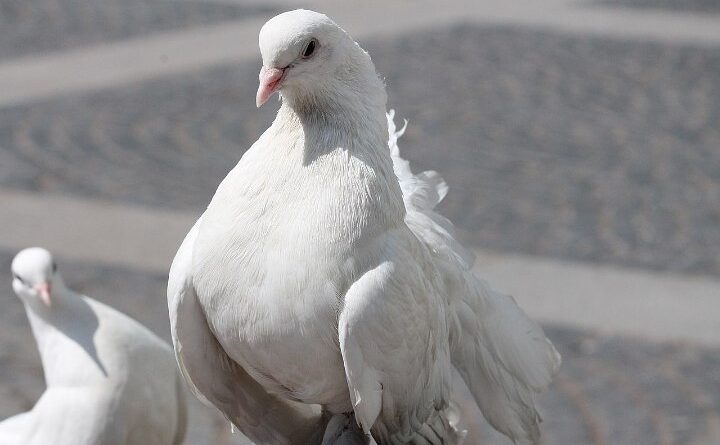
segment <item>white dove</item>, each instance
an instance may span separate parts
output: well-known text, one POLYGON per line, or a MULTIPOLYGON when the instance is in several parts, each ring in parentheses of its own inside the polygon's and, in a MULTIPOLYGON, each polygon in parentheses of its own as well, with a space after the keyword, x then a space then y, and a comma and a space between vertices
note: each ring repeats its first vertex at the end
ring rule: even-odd
POLYGON ((24 305, 40 352, 47 388, 31 411, 10 418, 0 423, 0 444, 5 445, 180 445, 185 438, 186 414, 182 384, 170 346, 131 318, 95 300, 78 294, 67 288, 50 253, 43 248, 28 248, 17 254, 12 263, 13 288, 24 305))
POLYGON ((448 410, 454 374, 462 377, 490 423, 517 443, 537 443, 540 434, 534 396, 550 383, 561 359, 540 328, 523 314, 511 297, 495 293, 471 273, 472 256, 454 240, 452 223, 432 210, 448 189, 434 171, 414 176, 397 151, 396 134, 391 127, 391 152, 387 146, 386 92, 369 55, 327 16, 302 9, 277 15, 263 26, 259 39, 263 63, 257 97, 258 107, 279 90, 283 102, 271 127, 255 142, 220 185, 207 209, 179 247, 169 275, 168 296, 173 342, 182 372, 198 397, 219 409, 256 444, 334 443, 356 421, 379 444, 455 444, 461 439, 448 410))

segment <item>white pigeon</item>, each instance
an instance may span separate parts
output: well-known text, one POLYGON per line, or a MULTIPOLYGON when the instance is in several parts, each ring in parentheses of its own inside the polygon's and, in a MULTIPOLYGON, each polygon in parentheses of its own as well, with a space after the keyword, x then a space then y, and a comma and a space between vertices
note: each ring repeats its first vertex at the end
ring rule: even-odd
POLYGON ((258 107, 279 90, 283 102, 271 127, 255 142, 220 185, 207 209, 179 247, 169 275, 168 298, 173 341, 180 368, 198 397, 219 409, 256 444, 336 444, 354 420, 379 444, 458 444, 461 436, 449 411, 453 374, 463 378, 489 423, 519 444, 537 443, 540 434, 534 396, 548 385, 561 359, 540 328, 523 314, 512 298, 493 291, 471 273, 473 257, 454 240, 452 222, 432 211, 448 188, 434 171, 414 175, 397 151, 397 135, 392 127, 389 151, 385 88, 368 54, 327 16, 302 9, 277 15, 263 26, 259 40, 263 63, 256 100, 258 107))
POLYGON ((47 387, 31 411, 10 418, 0 423, 0 444, 5 445, 180 445, 184 439, 186 423, 186 410, 182 384, 170 346, 130 317, 67 288, 50 253, 43 248, 28 248, 17 254, 12 263, 13 289, 24 304, 39 349, 47 387))

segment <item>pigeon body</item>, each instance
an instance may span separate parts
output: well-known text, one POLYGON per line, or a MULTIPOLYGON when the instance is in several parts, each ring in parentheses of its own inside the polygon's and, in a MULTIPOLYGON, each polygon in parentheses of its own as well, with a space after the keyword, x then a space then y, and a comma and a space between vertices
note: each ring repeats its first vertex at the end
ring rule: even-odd
POLYGON ((30 248, 20 252, 13 261, 13 287, 24 304, 40 352, 47 388, 31 411, 10 418, 0 423, 0 442, 4 445, 127 445, 143 443, 174 445, 182 443, 185 434, 186 416, 182 385, 169 346, 143 326, 125 315, 88 297, 80 295, 67 288, 49 252, 40 248, 30 248))
POLYGON ((259 33, 263 61, 257 100, 259 106, 278 90, 284 100, 274 122, 221 183, 211 203, 181 245, 170 272, 168 299, 176 356, 185 377, 199 398, 216 407, 257 444, 329 444, 341 436, 350 414, 368 437, 345 435, 342 443, 361 443, 371 437, 379 444, 456 444, 461 438, 450 409, 453 374, 462 376, 490 423, 519 443, 534 443, 540 434, 533 396, 549 384, 560 358, 539 327, 526 318, 511 298, 495 293, 471 274, 472 256, 454 240, 452 223, 432 210, 448 191, 445 183, 434 171, 414 175, 398 152, 392 116, 386 116, 386 93, 370 58, 343 30, 323 14, 298 9, 272 18, 259 33), (321 414, 309 405, 322 405, 321 414))

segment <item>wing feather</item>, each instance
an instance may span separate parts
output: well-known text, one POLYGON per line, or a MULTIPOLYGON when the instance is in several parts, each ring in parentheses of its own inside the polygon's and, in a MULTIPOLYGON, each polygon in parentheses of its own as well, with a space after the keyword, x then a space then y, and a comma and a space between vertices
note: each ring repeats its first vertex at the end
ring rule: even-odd
POLYGON ((356 417, 365 432, 371 431, 377 441, 384 444, 435 443, 452 444, 450 427, 440 419, 440 414, 448 405, 452 384, 446 308, 436 291, 436 284, 432 282, 432 265, 422 261, 429 258, 417 241, 413 242, 411 233, 389 233, 379 244, 386 247, 387 256, 353 283, 346 294, 339 322, 339 337, 348 383, 356 417), (446 441, 438 443, 438 433, 446 441))
POLYGON ((538 325, 527 317, 511 297, 496 292, 474 276, 471 270, 474 260, 474 255, 456 241, 452 222, 435 212, 434 208, 446 195, 448 188, 446 183, 436 172, 428 171, 414 176, 407 161, 400 157, 397 140, 404 132, 407 124, 397 132, 393 120, 395 113, 391 110, 388 114, 389 144, 396 174, 400 182, 407 213, 405 221, 414 234, 433 252, 435 264, 440 268, 446 282, 447 299, 456 322, 451 324, 452 363, 467 385, 484 415, 495 428, 519 443, 536 443, 539 438, 540 417, 535 406, 535 396, 549 385, 561 362, 560 356, 538 325))

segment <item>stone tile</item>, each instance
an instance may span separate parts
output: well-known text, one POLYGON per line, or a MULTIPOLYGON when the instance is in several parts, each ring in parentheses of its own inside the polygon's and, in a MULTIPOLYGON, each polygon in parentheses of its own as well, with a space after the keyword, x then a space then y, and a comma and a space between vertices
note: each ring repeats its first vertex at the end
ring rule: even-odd
POLYGON ((240 4, 233 2, 219 2, 196 0, 37 0, 14 1, 0 1, 0 59, 53 51, 144 35, 173 29, 204 25, 225 20, 241 19, 246 17, 262 15, 270 17, 279 12, 272 6, 240 4))
MULTIPOLYGON (((412 122, 400 147, 417 169, 436 169, 449 180, 450 194, 440 209, 455 221, 467 243, 495 250, 693 273, 718 274, 720 266, 720 176, 720 107, 712 98, 720 95, 720 50, 576 36, 511 28, 463 26, 366 43, 388 85, 391 106, 412 122)), ((259 60, 135 85, 110 91, 64 98, 0 111, 0 186, 65 193, 162 207, 202 209, 221 179, 272 120, 275 100, 259 111, 253 106, 259 60)))
POLYGON ((702 13, 716 13, 720 12, 720 3, 714 0, 686 0, 682 1, 668 0, 600 0, 596 3, 606 6, 615 6, 625 8, 650 9, 654 9, 677 12, 702 13))

